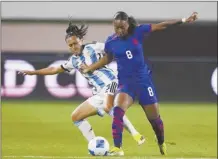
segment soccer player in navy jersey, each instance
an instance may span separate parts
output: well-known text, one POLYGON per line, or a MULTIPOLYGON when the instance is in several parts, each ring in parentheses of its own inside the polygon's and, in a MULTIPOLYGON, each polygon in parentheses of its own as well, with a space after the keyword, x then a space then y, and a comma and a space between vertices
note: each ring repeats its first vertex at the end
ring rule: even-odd
POLYGON ((197 19, 197 14, 195 11, 188 19, 184 18, 180 20, 173 20, 155 24, 146 24, 138 25, 136 21, 133 17, 129 17, 125 12, 120 11, 115 14, 113 22, 115 33, 107 38, 105 45, 105 49, 106 55, 102 59, 97 62, 93 64, 88 66, 83 64, 82 68, 84 72, 94 71, 109 63, 114 59, 117 61, 118 74, 119 86, 119 93, 116 95, 115 102, 114 114, 112 126, 112 131, 114 142, 114 147, 110 150, 109 155, 125 155, 121 148, 122 144, 123 122, 123 117, 128 108, 133 104, 135 98, 138 97, 139 103, 142 107, 156 135, 160 151, 162 155, 167 155, 166 145, 164 141, 164 125, 159 113, 158 102, 156 95, 155 89, 151 78, 150 71, 144 59, 143 46, 143 37, 150 32, 164 29, 170 26, 176 25, 184 23, 191 23, 197 19))

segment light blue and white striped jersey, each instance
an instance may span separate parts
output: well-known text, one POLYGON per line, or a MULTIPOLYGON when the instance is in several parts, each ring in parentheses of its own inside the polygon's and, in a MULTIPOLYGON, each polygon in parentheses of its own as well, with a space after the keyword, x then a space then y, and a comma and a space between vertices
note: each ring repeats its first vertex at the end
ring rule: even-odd
POLYGON ((96 62, 101 58, 104 56, 104 43, 100 43, 96 42, 98 43, 87 44, 83 46, 83 49, 81 54, 77 56, 73 55, 68 59, 69 60, 60 66, 66 71, 70 72, 74 69, 78 70, 84 77, 88 80, 89 84, 93 86, 93 94, 95 94, 100 91, 103 87, 111 83, 111 81, 117 78, 117 76, 116 72, 106 66, 94 71, 95 72, 89 73, 85 73, 85 74, 80 71, 80 65, 83 63, 87 64, 85 65, 90 65, 96 62))

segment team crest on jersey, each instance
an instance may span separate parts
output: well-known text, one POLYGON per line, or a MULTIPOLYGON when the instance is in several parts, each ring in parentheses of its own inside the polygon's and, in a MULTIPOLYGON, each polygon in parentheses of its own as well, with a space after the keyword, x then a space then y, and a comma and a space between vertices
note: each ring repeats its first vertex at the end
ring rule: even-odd
POLYGON ((138 40, 134 38, 133 37, 132 43, 133 41, 133 44, 137 45, 138 44, 138 40))

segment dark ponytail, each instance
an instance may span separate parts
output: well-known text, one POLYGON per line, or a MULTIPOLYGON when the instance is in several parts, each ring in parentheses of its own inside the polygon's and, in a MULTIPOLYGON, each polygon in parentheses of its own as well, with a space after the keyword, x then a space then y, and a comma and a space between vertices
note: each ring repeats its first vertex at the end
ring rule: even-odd
POLYGON ((128 31, 131 35, 133 33, 135 28, 138 24, 134 17, 130 16, 129 18, 128 16, 128 20, 129 26, 128 31))

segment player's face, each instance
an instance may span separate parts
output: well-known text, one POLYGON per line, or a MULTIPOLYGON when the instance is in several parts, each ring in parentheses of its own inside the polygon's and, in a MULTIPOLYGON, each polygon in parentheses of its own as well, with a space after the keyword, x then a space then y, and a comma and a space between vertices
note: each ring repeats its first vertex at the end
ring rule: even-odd
POLYGON ((114 20, 113 25, 114 23, 114 28, 115 32, 117 35, 118 36, 122 37, 128 34, 128 30, 129 26, 128 21, 120 20, 114 20))
POLYGON ((81 53, 82 41, 81 39, 75 36, 72 36, 68 38, 67 37, 66 41, 70 51, 75 55, 79 55, 81 53))

